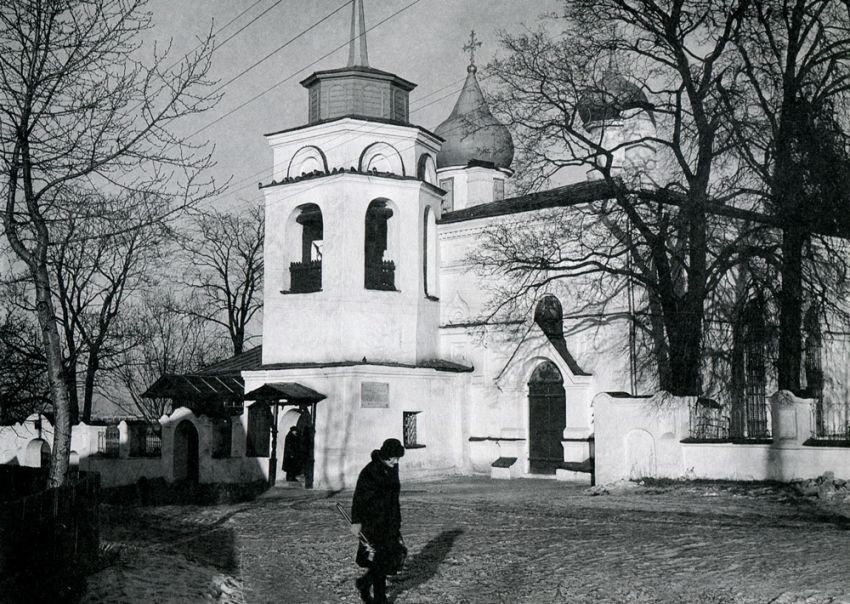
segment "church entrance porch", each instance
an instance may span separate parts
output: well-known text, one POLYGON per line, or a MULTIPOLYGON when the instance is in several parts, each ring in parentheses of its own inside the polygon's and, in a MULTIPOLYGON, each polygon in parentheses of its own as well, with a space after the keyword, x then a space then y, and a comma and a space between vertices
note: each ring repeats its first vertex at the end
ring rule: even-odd
POLYGON ((566 399, 562 376, 555 364, 550 361, 543 361, 534 371, 528 384, 529 420, 529 474, 554 474, 564 461, 564 453, 562 443, 563 433, 566 426, 566 399))

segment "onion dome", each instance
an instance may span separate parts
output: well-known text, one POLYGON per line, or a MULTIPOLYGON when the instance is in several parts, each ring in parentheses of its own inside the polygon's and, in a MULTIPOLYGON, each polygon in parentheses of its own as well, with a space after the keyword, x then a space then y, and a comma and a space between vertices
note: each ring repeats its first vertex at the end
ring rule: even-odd
POLYGON ((511 135, 507 128, 492 115, 486 102, 476 77, 477 68, 471 63, 467 69, 468 73, 464 86, 449 117, 435 129, 435 133, 445 140, 437 156, 437 167, 465 166, 474 161, 490 164, 497 168, 509 168, 514 154, 514 147, 511 135))
POLYGON ((622 118, 623 112, 633 109, 644 109, 649 113, 650 119, 654 120, 652 112, 653 107, 640 87, 615 71, 608 70, 603 75, 594 89, 586 92, 578 101, 576 109, 584 125, 600 121, 610 121, 622 118))

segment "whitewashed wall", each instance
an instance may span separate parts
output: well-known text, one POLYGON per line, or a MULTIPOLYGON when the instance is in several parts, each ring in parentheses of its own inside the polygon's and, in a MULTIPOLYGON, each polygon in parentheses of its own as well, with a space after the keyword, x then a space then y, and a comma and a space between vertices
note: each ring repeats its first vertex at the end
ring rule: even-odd
POLYGON ((596 459, 596 479, 599 484, 644 477, 746 480, 790 480, 817 477, 828 471, 834 472, 836 478, 850 479, 850 448, 803 445, 812 435, 812 400, 800 399, 787 392, 779 392, 771 398, 773 437, 772 444, 682 443, 689 435, 688 407, 694 399, 658 395, 648 398, 616 397, 605 393, 597 395, 593 401, 596 459))

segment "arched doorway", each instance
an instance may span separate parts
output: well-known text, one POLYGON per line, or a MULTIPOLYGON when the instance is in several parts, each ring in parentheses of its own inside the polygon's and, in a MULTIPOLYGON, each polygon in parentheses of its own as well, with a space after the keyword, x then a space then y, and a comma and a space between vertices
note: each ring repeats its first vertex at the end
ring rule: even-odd
POLYGON ((563 447, 561 442, 566 423, 566 406, 563 379, 559 370, 552 361, 544 361, 536 367, 528 384, 529 392, 529 472, 536 474, 554 474, 556 470, 564 461, 563 447))
POLYGON ((197 483, 199 479, 199 439, 197 430, 191 421, 183 420, 178 425, 174 433, 174 446, 173 457, 175 481, 184 480, 197 483))

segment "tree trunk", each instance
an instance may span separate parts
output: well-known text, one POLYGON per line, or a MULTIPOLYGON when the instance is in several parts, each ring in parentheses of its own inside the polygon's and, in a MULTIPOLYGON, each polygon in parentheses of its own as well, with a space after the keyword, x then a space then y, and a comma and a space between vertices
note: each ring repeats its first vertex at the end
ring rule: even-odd
POLYGON ((698 396, 701 392, 700 366, 701 362, 702 315, 686 310, 668 314, 666 325, 670 349, 670 393, 678 396, 698 396))
POLYGON ((69 402, 69 414, 71 426, 79 421, 79 404, 76 386, 77 382, 77 368, 75 359, 77 355, 71 354, 66 363, 63 363, 63 378, 69 402))
POLYGON ((84 387, 83 412, 81 418, 86 423, 90 422, 92 413, 93 401, 93 394, 96 374, 99 369, 99 356, 100 352, 99 347, 90 351, 86 367, 86 371, 84 387))
POLYGON ((48 378, 53 401, 54 417, 54 436, 49 477, 49 486, 54 487, 61 486, 66 480, 70 455, 71 430, 70 401, 65 383, 60 339, 50 292, 50 283, 46 263, 40 262, 38 267, 32 267, 36 293, 36 310, 41 331, 47 367, 48 378))
POLYGON ((795 391, 800 390, 800 364, 802 353, 802 313, 803 297, 802 274, 802 258, 805 234, 802 228, 797 223, 790 223, 783 231, 781 277, 782 283, 779 295, 780 326, 778 360, 778 385, 780 389, 795 391))
POLYGON ((671 391, 673 387, 672 374, 670 360, 670 354, 668 341, 665 335, 662 306, 654 296, 650 294, 649 299, 649 328, 652 339, 654 357, 656 362, 659 389, 665 391, 671 391))

